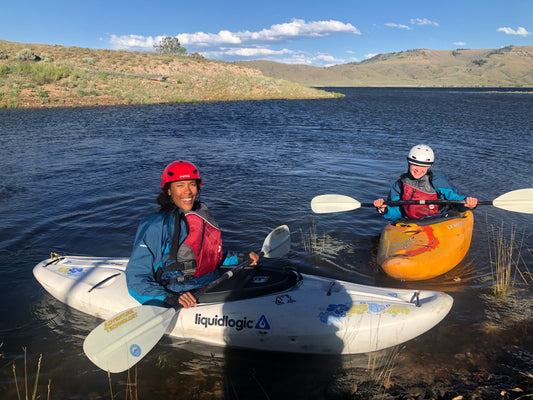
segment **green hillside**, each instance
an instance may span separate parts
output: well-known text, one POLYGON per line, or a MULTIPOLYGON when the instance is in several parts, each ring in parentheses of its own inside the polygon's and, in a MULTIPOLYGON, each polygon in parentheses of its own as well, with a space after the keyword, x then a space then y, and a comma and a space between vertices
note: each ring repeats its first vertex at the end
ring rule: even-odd
POLYGON ((153 53, 94 49, 11 42, 0 40, 0 108, 70 107, 77 106, 103 106, 107 105, 218 101, 333 98, 340 95, 284 80, 264 76, 258 69, 240 64, 209 60, 197 55, 173 55, 153 53))

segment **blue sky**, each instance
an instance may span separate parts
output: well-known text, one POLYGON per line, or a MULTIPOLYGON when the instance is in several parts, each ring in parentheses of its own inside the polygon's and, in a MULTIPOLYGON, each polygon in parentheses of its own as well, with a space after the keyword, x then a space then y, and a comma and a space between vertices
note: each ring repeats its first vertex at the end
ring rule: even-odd
POLYGON ((458 48, 489 49, 515 45, 533 45, 533 0, 415 0, 285 0, 183 1, 175 0, 145 1, 132 0, 126 1, 20 0, 4 2, 0 9, 0 39, 17 42, 109 49, 121 49, 141 51, 153 51, 153 44, 165 36, 176 36, 189 53, 197 52, 208 58, 229 61, 264 59, 286 63, 326 66, 364 60, 376 54, 423 48, 439 50, 449 50, 458 48))

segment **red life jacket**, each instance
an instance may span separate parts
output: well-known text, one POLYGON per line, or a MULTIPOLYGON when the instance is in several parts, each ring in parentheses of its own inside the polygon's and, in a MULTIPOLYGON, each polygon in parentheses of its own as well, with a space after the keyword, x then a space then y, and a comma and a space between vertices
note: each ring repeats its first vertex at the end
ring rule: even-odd
POLYGON ((189 233, 181 246, 188 246, 193 252, 196 263, 196 268, 193 275, 197 277, 213 272, 221 263, 223 258, 221 232, 219 228, 200 215, 192 211, 186 213, 185 216, 189 229, 189 233))
MULTIPOLYGON (((430 193, 428 187, 428 191, 424 191, 419 188, 416 188, 404 180, 402 180, 402 195, 401 200, 437 200, 438 196, 435 190, 430 193)), ((413 219, 417 219, 438 214, 439 210, 438 205, 430 204, 425 205, 403 205, 403 210, 407 217, 413 219)))
POLYGON ((172 283, 178 282, 182 282, 214 272, 218 266, 222 263, 223 257, 221 233, 219 228, 207 207, 202 202, 197 211, 191 211, 175 214, 174 233, 170 243, 169 256, 169 261, 174 261, 163 267, 159 267, 155 272, 155 280, 165 287, 172 283), (183 276, 162 279, 165 272, 173 270, 178 270, 182 272, 183 276), (181 244, 179 242, 181 234, 181 219, 185 220, 187 227, 187 235, 181 244))

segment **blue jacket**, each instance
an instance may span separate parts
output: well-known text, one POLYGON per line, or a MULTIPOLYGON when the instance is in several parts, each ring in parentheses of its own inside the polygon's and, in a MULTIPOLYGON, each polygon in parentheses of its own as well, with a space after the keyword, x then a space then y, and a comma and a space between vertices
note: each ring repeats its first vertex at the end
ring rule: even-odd
MULTIPOLYGON (((432 179, 431 177, 432 184, 437 193, 439 199, 450 200, 463 200, 467 197, 460 192, 458 188, 451 184, 445 175, 441 173, 429 171, 428 174, 432 174, 432 179)), ((387 206, 387 212, 383 216, 386 220, 395 221, 400 219, 403 215, 399 206, 387 206)), ((387 200, 390 201, 396 201, 401 200, 401 195, 402 197, 400 178, 391 187, 387 200)))
MULTIPOLYGON (((167 266, 175 261, 169 259, 169 252, 174 233, 175 215, 159 212, 146 218, 139 224, 132 252, 126 270, 127 287, 130 295, 143 304, 149 301, 163 301, 169 292, 155 280, 154 273, 160 266, 167 266)), ((167 287, 173 292, 181 293, 204 286, 218 277, 218 270, 211 273, 183 282, 176 282, 171 284, 167 287)), ((183 242, 187 235, 187 229, 185 221, 181 218, 181 225, 179 243, 183 242)), ((238 265, 238 256, 234 255, 226 258, 221 265, 238 265)), ((181 271, 175 270, 167 273, 173 274, 174 277, 182 275, 181 271)), ((168 279, 173 276, 164 276, 168 279)))

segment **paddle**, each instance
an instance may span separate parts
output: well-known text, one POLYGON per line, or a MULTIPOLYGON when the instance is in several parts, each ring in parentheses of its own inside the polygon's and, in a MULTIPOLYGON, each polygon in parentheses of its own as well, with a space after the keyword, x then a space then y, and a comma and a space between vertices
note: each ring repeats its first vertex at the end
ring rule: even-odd
MULTIPOLYGON (((114 373, 122 372, 130 368, 143 358, 157 343, 167 330, 170 323, 174 320, 179 311, 173 308, 166 308, 157 306, 141 305, 123 311, 108 319, 95 328, 86 338, 83 345, 84 351, 88 358, 101 369, 114 373)), ((273 230, 265 239, 259 255, 268 258, 276 258, 284 256, 290 250, 290 230, 285 224, 273 230)), ((196 296, 231 278, 237 271, 251 264, 251 259, 240 264, 201 289, 196 292, 196 296)))
MULTIPOLYGON (((478 205, 491 205, 505 210, 523 213, 528 213, 533 214, 533 188, 527 188, 512 191, 504 194, 491 201, 478 201, 478 205)), ((362 203, 350 197, 344 195, 330 194, 313 197, 311 203, 311 207, 314 212, 319 214, 349 211, 357 209, 361 207, 374 207, 372 203, 362 203)), ((464 200, 402 200, 398 201, 385 201, 384 204, 392 206, 419 204, 436 204, 440 205, 455 204, 465 204, 464 200)))

